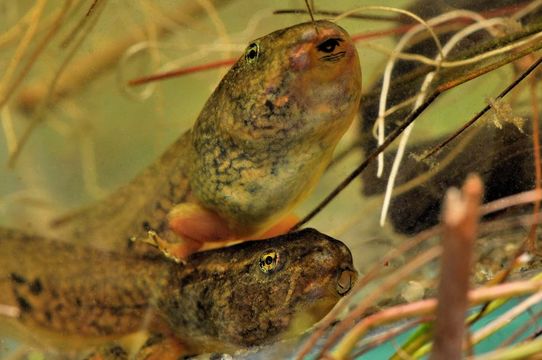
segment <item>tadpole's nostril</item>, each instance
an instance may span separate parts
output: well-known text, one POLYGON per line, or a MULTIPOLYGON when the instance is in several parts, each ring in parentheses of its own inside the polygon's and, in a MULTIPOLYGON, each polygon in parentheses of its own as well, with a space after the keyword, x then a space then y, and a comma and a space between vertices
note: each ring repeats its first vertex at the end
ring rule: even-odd
POLYGON ((357 276, 357 274, 354 270, 348 269, 340 270, 337 278, 337 282, 336 289, 338 294, 342 296, 349 292, 353 286, 357 276))

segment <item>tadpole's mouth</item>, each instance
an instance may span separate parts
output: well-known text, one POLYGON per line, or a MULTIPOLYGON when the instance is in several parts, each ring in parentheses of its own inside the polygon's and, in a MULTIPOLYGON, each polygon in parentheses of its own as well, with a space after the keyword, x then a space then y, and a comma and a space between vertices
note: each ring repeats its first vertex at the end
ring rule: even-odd
POLYGON ((340 52, 320 57, 321 60, 331 62, 337 62, 344 57, 345 57, 346 53, 346 51, 342 51, 340 52))
POLYGON ((357 278, 357 272, 353 269, 349 267, 341 268, 338 273, 337 277, 336 290, 339 295, 342 296, 346 295, 352 288, 357 278))

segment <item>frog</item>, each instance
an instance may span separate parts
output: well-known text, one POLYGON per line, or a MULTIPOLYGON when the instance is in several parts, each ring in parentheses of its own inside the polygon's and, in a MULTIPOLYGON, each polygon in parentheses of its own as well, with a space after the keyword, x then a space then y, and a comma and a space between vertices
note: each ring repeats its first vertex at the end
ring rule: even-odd
POLYGON ((361 96, 361 72, 358 53, 347 31, 331 21, 319 20, 280 29, 251 42, 244 53, 223 78, 207 101, 192 128, 173 143, 161 157, 133 180, 94 205, 54 221, 52 234, 93 244, 101 248, 124 246, 128 238, 151 239, 175 259, 184 259, 194 252, 223 246, 247 239, 265 238, 287 232, 298 221, 292 210, 311 193, 332 157, 335 147, 356 116, 361 96))
MULTIPOLYGON (((228 352, 271 343, 296 336, 319 320, 344 296, 351 290, 357 278, 350 251, 346 245, 313 229, 306 229, 263 240, 246 241, 235 245, 191 254, 182 265, 163 257, 148 257, 136 253, 124 254, 22 232, 16 229, 0 228, 0 304, 17 308, 20 314, 12 320, 0 314, 1 327, 16 328, 18 334, 30 333, 50 347, 67 348, 83 353, 85 349, 114 342, 146 328, 150 334, 158 334, 168 340, 169 349, 177 349, 179 353, 228 352)), ((114 354, 130 354, 115 347, 114 354)))

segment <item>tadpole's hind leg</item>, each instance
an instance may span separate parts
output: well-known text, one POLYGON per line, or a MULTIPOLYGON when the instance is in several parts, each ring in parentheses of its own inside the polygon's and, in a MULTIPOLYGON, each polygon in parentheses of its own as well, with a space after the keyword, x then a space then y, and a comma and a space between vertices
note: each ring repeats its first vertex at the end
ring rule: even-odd
POLYGON ((182 239, 182 242, 173 246, 169 249, 169 253, 181 259, 184 259, 194 252, 198 251, 206 242, 219 242, 228 240, 235 236, 230 229, 227 222, 224 219, 214 212, 205 208, 199 204, 186 202, 177 205, 168 213, 169 228, 182 239))

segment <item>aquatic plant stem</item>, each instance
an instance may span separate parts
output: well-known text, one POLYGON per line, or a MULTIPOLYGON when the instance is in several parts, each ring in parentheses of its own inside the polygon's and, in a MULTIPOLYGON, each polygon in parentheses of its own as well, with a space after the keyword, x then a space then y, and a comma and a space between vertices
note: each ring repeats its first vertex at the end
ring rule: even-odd
MULTIPOLYGON (((347 358, 360 338, 368 331, 376 326, 384 324, 409 317, 422 316, 431 314, 436 310, 437 304, 437 299, 428 299, 412 303, 397 306, 380 311, 363 319, 354 326, 344 337, 332 353, 326 355, 326 359, 342 360, 347 358)), ((500 298, 507 298, 520 296, 531 293, 537 292, 542 289, 542 281, 532 281, 528 280, 515 282, 471 290, 468 295, 468 301, 470 306, 476 305, 481 303, 500 298)))
POLYGON ((472 264, 473 250, 478 231, 479 209, 483 191, 482 179, 475 175, 471 175, 466 180, 461 193, 456 189, 452 188, 447 191, 444 202, 442 218, 443 232, 442 238, 443 254, 441 258, 441 271, 438 290, 438 304, 436 312, 436 320, 434 328, 434 344, 430 359, 452 360, 461 358, 465 331, 465 318, 468 302, 467 295, 469 287, 469 280, 472 264))
MULTIPOLYGON (((388 269, 387 264, 416 246, 433 237, 439 234, 441 230, 441 226, 437 225, 418 234, 413 238, 403 243, 386 254, 381 260, 368 270, 364 276, 357 281, 349 295, 342 301, 323 319, 309 338, 305 342, 296 355, 295 359, 300 360, 306 357, 316 344, 318 340, 322 338, 324 331, 330 327, 332 323, 336 320, 336 316, 347 306, 352 298, 363 288, 383 272, 388 269)), ((513 195, 487 203, 481 206, 480 213, 484 215, 490 214, 507 208, 532 202, 538 199, 542 199, 542 193, 535 190, 525 192, 513 195)), ((490 282, 491 285, 497 284, 501 282, 490 282)), ((515 263, 520 264, 518 258, 515 263)), ((490 302, 485 305, 489 306, 490 302)), ((469 320, 469 324, 473 323, 469 320)), ((533 216, 529 215, 529 218, 533 216)))
MULTIPOLYGON (((530 89, 532 112, 533 151, 535 176, 535 189, 541 192, 542 186, 542 173, 540 153, 540 129, 538 97, 537 91, 538 81, 533 75, 530 82, 530 89)), ((540 200, 536 200, 534 203, 533 213, 535 217, 530 229, 527 241, 527 249, 532 253, 536 252, 537 246, 537 240, 536 236, 537 228, 537 218, 540 208, 540 200)))
POLYGON ((213 69, 218 68, 225 66, 230 66, 234 64, 238 59, 227 59, 218 61, 190 67, 168 71, 141 77, 128 81, 128 86, 133 86, 145 84, 153 81, 157 81, 169 78, 192 73, 200 71, 213 69))
MULTIPOLYGON (((357 328, 356 321, 360 319, 364 314, 381 296, 381 295, 394 288, 420 267, 440 256, 442 249, 440 246, 435 246, 413 258, 410 262, 394 272, 392 276, 387 279, 378 287, 378 291, 376 291, 363 298, 349 314, 346 318, 341 321, 331 332, 329 336, 324 343, 318 355, 319 358, 325 357, 328 350, 345 334, 345 338, 349 336, 357 328)), ((341 343, 345 340, 343 339, 341 343)))
POLYGON ((331 311, 320 323, 316 329, 296 355, 295 360, 302 360, 312 349, 316 343, 323 335, 324 331, 330 327, 332 323, 336 320, 336 316, 341 313, 350 301, 356 294, 385 270, 390 268, 385 265, 392 261, 423 242, 429 238, 436 236, 441 230, 435 227, 422 232, 413 238, 406 241, 391 250, 377 263, 368 270, 363 277, 358 280, 347 297, 336 306, 331 311))
POLYGON ((25 33, 20 40, 12 58, 10 60, 5 67, 4 73, 0 80, 0 84, 4 84, 0 88, 0 98, 6 96, 5 91, 5 87, 7 87, 18 65, 20 65, 24 56, 36 33, 44 9, 47 3, 47 0, 38 0, 29 13, 28 26, 25 33))
POLYGON ((519 338, 525 334, 530 328, 537 325, 542 317, 542 310, 530 314, 530 319, 521 326, 516 329, 513 334, 500 344, 499 347, 506 347, 512 344, 517 342, 519 338))
POLYGON ((393 338, 397 337, 398 335, 402 334, 416 326, 433 320, 433 317, 430 316, 426 317, 422 317, 397 326, 379 334, 375 335, 373 338, 369 339, 367 343, 363 345, 363 349, 359 351, 352 355, 352 358, 356 358, 360 356, 370 350, 388 341, 393 338))
POLYGON ((542 301, 542 292, 539 291, 532 295, 497 318, 483 327, 473 334, 472 339, 473 343, 475 344, 495 333, 500 329, 507 325, 511 323, 512 320, 530 308, 534 306, 542 301))

